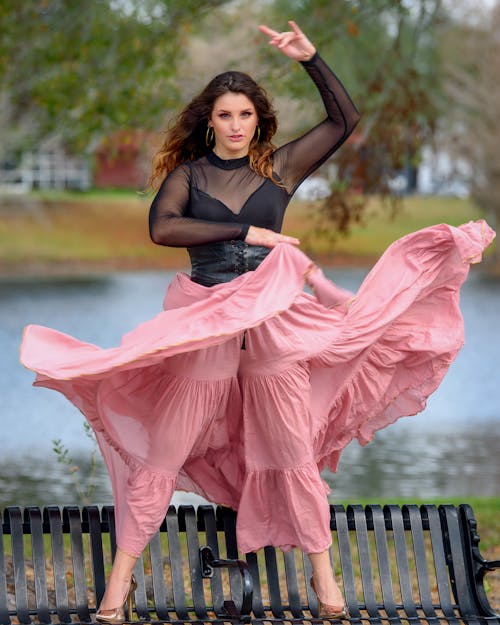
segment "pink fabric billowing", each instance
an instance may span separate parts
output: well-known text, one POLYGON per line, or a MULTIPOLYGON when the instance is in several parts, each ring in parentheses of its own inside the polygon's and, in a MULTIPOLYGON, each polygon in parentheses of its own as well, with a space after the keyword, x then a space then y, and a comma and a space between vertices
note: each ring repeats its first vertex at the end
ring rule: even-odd
POLYGON ((296 247, 279 244, 255 271, 243 275, 230 282, 207 288, 194 283, 183 273, 178 274, 167 290, 163 312, 124 336, 119 346, 104 350, 45 327, 27 326, 20 355, 24 365, 38 372, 35 384, 59 390, 83 412, 94 429, 111 477, 117 516, 117 536, 119 547, 137 556, 161 523, 174 488, 188 490, 239 510, 237 525, 239 549, 247 552, 271 544, 287 549, 296 545, 308 552, 322 552, 330 543, 327 489, 318 472, 327 465, 335 471, 342 449, 355 437, 363 445, 371 440, 375 432, 399 418, 423 410, 428 395, 435 390, 463 343, 463 324, 458 305, 460 287, 468 273, 470 263, 477 262, 495 234, 483 220, 458 227, 440 225, 418 231, 393 243, 371 271, 355 296, 336 286, 296 247), (305 279, 313 288, 314 296, 302 292, 305 279))

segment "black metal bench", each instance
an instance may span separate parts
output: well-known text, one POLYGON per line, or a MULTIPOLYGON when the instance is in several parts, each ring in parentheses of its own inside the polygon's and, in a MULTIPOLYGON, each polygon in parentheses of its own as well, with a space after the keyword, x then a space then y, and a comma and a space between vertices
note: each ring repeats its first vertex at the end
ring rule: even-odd
MULTIPOLYGON (((475 520, 470 506, 365 506, 331 506, 332 552, 338 579, 342 580, 347 604, 354 622, 368 621, 374 624, 424 621, 431 624, 440 622, 477 624, 500 623, 500 618, 489 605, 483 582, 486 573, 500 567, 500 561, 486 561, 480 556, 475 520)), ((161 528, 137 563, 135 573, 138 583, 135 618, 151 622, 298 622, 314 620, 317 616, 317 600, 307 581, 311 573, 308 558, 296 550, 284 553, 269 547, 238 560, 235 532, 235 513, 225 508, 180 506, 177 510, 171 507, 161 528)), ((0 624, 41 622, 50 623, 90 622, 101 599, 115 544, 113 507, 86 507, 5 509, 0 527, 0 624)))

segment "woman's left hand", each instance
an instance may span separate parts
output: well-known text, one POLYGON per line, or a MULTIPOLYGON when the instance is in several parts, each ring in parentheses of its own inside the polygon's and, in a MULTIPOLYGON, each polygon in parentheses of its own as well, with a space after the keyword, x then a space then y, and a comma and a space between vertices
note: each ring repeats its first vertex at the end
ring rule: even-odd
POLYGON ((270 37, 269 43, 277 48, 288 57, 294 60, 301 61, 306 61, 312 58, 316 51, 315 47, 294 21, 288 21, 292 30, 280 33, 264 25, 260 25, 259 29, 264 33, 270 37))

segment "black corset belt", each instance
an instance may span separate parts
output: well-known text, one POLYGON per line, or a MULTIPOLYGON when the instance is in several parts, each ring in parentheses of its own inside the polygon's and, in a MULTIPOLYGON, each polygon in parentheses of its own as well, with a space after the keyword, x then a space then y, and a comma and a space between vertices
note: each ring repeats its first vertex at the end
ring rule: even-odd
POLYGON ((189 247, 188 251, 191 262, 191 280, 204 286, 212 286, 220 283, 227 282, 244 273, 255 270, 269 253, 271 248, 250 245, 240 240, 230 240, 189 247))

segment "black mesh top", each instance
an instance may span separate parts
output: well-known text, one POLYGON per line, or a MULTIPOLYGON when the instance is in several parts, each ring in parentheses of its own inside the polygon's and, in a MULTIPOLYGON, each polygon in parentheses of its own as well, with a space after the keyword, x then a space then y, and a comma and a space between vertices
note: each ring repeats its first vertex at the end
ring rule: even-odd
POLYGON ((280 232, 286 207, 299 184, 336 151, 348 137, 359 120, 358 112, 340 81, 316 52, 311 60, 302 63, 321 95, 327 114, 327 118, 302 136, 278 148, 273 155, 273 171, 276 178, 283 183, 281 187, 250 169, 248 156, 224 161, 212 152, 195 161, 180 165, 165 178, 152 203, 149 218, 151 239, 156 243, 176 247, 187 247, 227 240, 244 240, 250 225, 266 228, 280 232))

